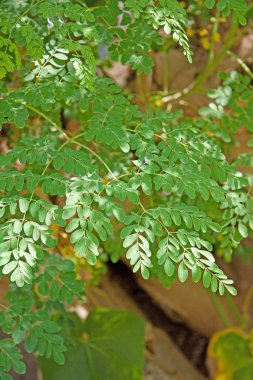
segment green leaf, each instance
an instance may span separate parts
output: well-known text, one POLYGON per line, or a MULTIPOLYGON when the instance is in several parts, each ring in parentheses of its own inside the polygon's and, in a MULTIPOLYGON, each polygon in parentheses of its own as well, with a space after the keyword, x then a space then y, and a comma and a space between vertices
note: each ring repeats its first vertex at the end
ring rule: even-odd
POLYGON ((20 361, 15 361, 13 364, 13 368, 16 373, 19 374, 25 374, 26 370, 26 366, 25 363, 24 363, 20 361))
POLYGON ((223 283, 221 281, 219 284, 219 293, 222 297, 225 293, 225 287, 223 283))
POLYGON ((87 262, 91 265, 95 265, 97 260, 96 255, 93 253, 89 251, 88 251, 86 255, 86 258, 87 262))
POLYGON ((13 340, 15 344, 19 344, 23 340, 25 335, 25 331, 23 330, 18 326, 13 332, 12 335, 13 340))
POLYGON ((201 270, 196 263, 192 269, 192 277, 193 281, 197 283, 198 282, 200 281, 201 277, 201 270))
POLYGON ((248 235, 248 230, 247 228, 243 223, 239 222, 238 225, 238 229, 243 238, 246 238, 248 235))
POLYGON ((11 368, 18 374, 24 374, 26 369, 25 365, 22 361, 22 356, 21 352, 19 348, 15 346, 14 342, 10 339, 4 339, 2 338, 0 342, 0 353, 1 357, 0 368, 0 373, 1 379, 6 380, 11 380, 13 376, 9 376, 6 372, 9 372, 11 368))
POLYGON ((211 275, 209 271, 207 270, 205 270, 203 274, 203 284, 205 288, 209 288, 211 281, 211 275))
POLYGON ((38 342, 38 337, 34 331, 33 329, 29 334, 27 338, 26 337, 25 345, 25 349, 30 353, 34 352, 37 346, 38 342))
POLYGON ((141 265, 141 274, 142 276, 146 281, 149 277, 149 270, 143 265, 141 265))
POLYGON ((66 228, 66 232, 68 233, 73 231, 79 226, 79 222, 80 223, 78 218, 74 218, 76 219, 72 219, 68 224, 66 228))
POLYGON ((77 333, 78 345, 74 347, 67 356, 65 364, 60 366, 55 364, 51 361, 44 359, 40 359, 40 364, 43 374, 43 378, 50 380, 67 380, 76 378, 90 380, 99 379, 103 373, 103 380, 119 380, 120 373, 120 380, 127 380, 132 379, 141 380, 144 361, 144 322, 138 317, 132 313, 123 311, 104 309, 98 309, 90 313, 85 323, 80 325, 80 329, 76 332, 73 328, 72 336, 77 333))
POLYGON ((66 207, 65 209, 64 207, 63 213, 62 215, 63 219, 69 219, 75 215, 76 211, 76 207, 66 207))
POLYGON ((185 264, 183 263, 185 262, 181 262, 178 268, 178 275, 179 281, 183 283, 184 282, 187 280, 188 276, 188 270, 185 264))
POLYGON ((211 284, 211 288, 212 292, 216 293, 215 292, 217 291, 218 287, 218 281, 216 277, 214 275, 212 278, 211 284))
POLYGON ((56 333, 60 331, 60 327, 56 322, 50 321, 45 321, 47 322, 43 322, 42 325, 43 329, 48 333, 56 333))
POLYGON ((123 247, 126 248, 132 245, 134 241, 135 242, 137 239, 138 235, 135 233, 136 234, 132 234, 126 237, 123 243, 123 247))
POLYGON ((164 264, 164 268, 165 272, 167 275, 167 276, 171 277, 174 273, 175 267, 173 263, 170 259, 167 259, 164 264))
POLYGON ((60 284, 56 281, 52 282, 50 290, 50 296, 54 301, 58 299, 59 297, 60 288, 60 284))
POLYGON ((18 261, 11 261, 3 267, 2 272, 4 274, 8 274, 12 272, 17 266, 18 265, 18 261))
POLYGON ((234 287, 229 285, 225 285, 226 290, 231 294, 234 296, 238 295, 237 294, 237 291, 234 287))
POLYGON ((28 211, 29 205, 29 201, 27 199, 23 198, 19 200, 19 208, 22 213, 26 213, 27 209, 28 211))
POLYGON ((14 224, 13 225, 13 231, 17 234, 19 234, 22 230, 22 224, 20 220, 15 220, 14 224))
POLYGON ((213 8, 215 4, 215 0, 205 0, 205 5, 208 9, 212 9, 213 8))
POLYGON ((210 360, 214 362, 217 369, 217 376, 222 376, 225 378, 229 378, 232 380, 250 380, 253 372, 253 361, 250 348, 251 336, 237 328, 229 328, 216 333, 210 341, 208 352, 210 360))
POLYGON ((133 204, 138 205, 139 203, 139 196, 137 191, 131 191, 133 190, 129 191, 128 190, 127 195, 128 198, 133 204))

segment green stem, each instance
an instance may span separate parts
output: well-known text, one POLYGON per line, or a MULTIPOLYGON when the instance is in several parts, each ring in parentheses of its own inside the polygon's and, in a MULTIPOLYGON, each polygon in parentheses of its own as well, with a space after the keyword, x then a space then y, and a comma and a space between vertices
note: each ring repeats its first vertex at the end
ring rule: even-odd
POLYGON ((39 115, 50 123, 61 133, 62 133, 67 140, 70 140, 70 138, 64 130, 56 123, 45 114, 39 110, 32 106, 22 101, 15 101, 22 104, 27 108, 31 110, 39 115))
POLYGON ((24 102, 17 101, 25 106, 29 109, 36 113, 52 124, 60 133, 63 133, 65 138, 66 138, 67 142, 71 143, 71 142, 81 146, 88 151, 98 159, 106 168, 113 178, 115 178, 114 174, 113 173, 109 167, 101 157, 94 151, 90 148, 83 144, 75 140, 75 139, 80 137, 86 133, 82 133, 79 135, 73 138, 69 137, 67 133, 56 123, 45 114, 39 110, 32 106, 24 102))
POLYGON ((143 213, 147 213, 146 212, 148 213, 148 209, 147 211, 141 202, 140 200, 139 204, 141 207, 143 211, 143 213))
MULTIPOLYGON (((30 196, 29 201, 29 206, 30 206, 32 200, 38 185, 41 179, 37 182, 35 187, 30 196)), ((41 172, 41 176, 43 176, 49 167, 52 163, 53 159, 51 159, 45 167, 42 173, 41 172)), ((67 145, 70 141, 71 140, 67 140, 59 147, 58 152, 62 150, 66 144, 67 145)), ((21 223, 24 224, 28 210, 30 209, 28 208, 26 212, 24 214, 21 223)), ((19 233, 18 240, 18 245, 19 247, 20 236, 21 238, 21 233, 19 233)))
POLYGON ((88 151, 98 159, 108 171, 115 180, 116 178, 111 170, 104 160, 100 157, 97 153, 87 146, 77 141, 73 138, 72 140, 71 138, 71 142, 72 142, 82 147, 86 150, 88 151))
POLYGON ((77 139, 87 134, 87 130, 86 132, 83 132, 75 136, 72 137, 76 139, 77 139))
POLYGON ((222 322, 225 328, 231 326, 231 322, 224 308, 218 298, 217 295, 211 292, 208 292, 208 293, 210 296, 212 302, 222 322))
POLYGON ((227 52, 231 47, 233 45, 235 36, 238 27, 238 23, 232 22, 231 26, 228 32, 226 39, 226 41, 223 48, 217 56, 208 64, 206 68, 199 76, 185 95, 186 96, 190 95, 191 94, 203 84, 217 67, 227 53, 227 52))
POLYGON ((117 181, 122 178, 128 176, 132 175, 134 173, 126 173, 121 175, 120 175, 117 177, 115 177, 107 183, 107 185, 111 184, 113 182, 117 181))
POLYGON ((220 12, 217 10, 215 17, 215 21, 213 26, 211 40, 211 44, 210 48, 209 57, 208 63, 212 62, 214 59, 215 39, 215 35, 218 31, 219 25, 220 12))
POLYGON ((236 323, 240 326, 242 322, 242 319, 240 311, 238 307, 232 297, 228 294, 226 294, 226 300, 231 311, 234 317, 236 323))
POLYGON ((238 56, 234 53, 230 51, 228 51, 227 54, 235 59, 237 62, 243 69, 252 80, 253 80, 253 73, 247 64, 238 56))
POLYGON ((10 31, 9 36, 8 38, 10 39, 12 35, 13 30, 15 26, 22 18, 23 17, 35 6, 41 3, 44 0, 39 0, 37 3, 36 0, 33 0, 28 8, 19 16, 17 18, 12 26, 10 31))
POLYGON ((169 88, 169 77, 168 72, 169 74, 168 63, 168 54, 165 50, 163 53, 162 51, 162 58, 163 76, 163 89, 164 93, 167 93, 169 88))
POLYGON ((164 103, 170 102, 176 100, 180 98, 184 98, 190 95, 198 89, 201 85, 205 83, 208 78, 217 67, 233 44, 235 39, 237 28, 238 30, 238 25, 236 22, 232 22, 230 28, 226 37, 226 41, 223 48, 220 52, 212 61, 208 63, 206 67, 197 78, 195 81, 181 91, 171 95, 167 96, 162 99, 164 103))

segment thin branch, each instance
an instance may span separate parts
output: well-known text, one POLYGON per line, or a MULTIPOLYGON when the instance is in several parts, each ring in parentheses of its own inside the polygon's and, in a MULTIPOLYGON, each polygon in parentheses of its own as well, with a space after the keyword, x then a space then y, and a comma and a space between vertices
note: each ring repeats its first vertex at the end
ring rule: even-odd
POLYGON ((74 138, 70 140, 72 141, 70 142, 72 142, 82 147, 86 150, 88 151, 98 159, 108 171, 115 180, 116 178, 111 170, 104 160, 100 157, 97 153, 87 146, 83 144, 78 141, 74 140, 76 139, 74 138))
POLYGON ((206 81, 212 73, 218 66, 233 44, 235 39, 237 28, 238 30, 238 25, 236 22, 232 22, 231 26, 228 32, 225 43, 223 48, 220 52, 214 59, 214 60, 207 64, 206 68, 201 73, 194 82, 193 82, 187 87, 180 91, 176 93, 162 98, 163 103, 167 103, 188 96, 198 89, 202 84, 206 82, 206 81))
POLYGON ((20 103, 26 107, 27 108, 31 110, 39 115, 46 120, 51 124, 61 133, 62 133, 67 140, 70 140, 70 138, 64 130, 55 122, 45 114, 39 110, 32 106, 22 101, 15 101, 19 103, 20 103))

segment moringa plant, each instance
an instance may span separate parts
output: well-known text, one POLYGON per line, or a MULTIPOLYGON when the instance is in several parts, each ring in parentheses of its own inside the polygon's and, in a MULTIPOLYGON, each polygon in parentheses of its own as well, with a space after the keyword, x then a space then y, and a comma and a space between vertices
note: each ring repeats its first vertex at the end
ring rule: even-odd
MULTIPOLYGON (((154 64, 150 52, 161 47, 168 40, 178 46, 190 63, 194 58, 185 28, 189 22, 189 17, 184 7, 176 0, 104 1, 94 5, 87 1, 1 0, 0 5, 0 75, 1 79, 0 116, 2 139, 2 153, 0 159, 0 258, 1 274, 9 279, 8 303, 0 314, 0 324, 4 333, 11 337, 0 340, 0 379, 10 379, 9 369, 22 374, 25 370, 18 344, 23 342, 26 350, 55 360, 59 364, 63 364, 66 345, 60 331, 60 317, 68 321, 68 306, 77 298, 82 299, 84 292, 84 282, 77 273, 80 260, 94 266, 104 252, 114 261, 125 255, 135 273, 139 271, 145 280, 154 275, 164 282, 177 277, 184 283, 190 274, 194 282, 202 281, 204 286, 222 295, 226 292, 237 295, 233 283, 215 262, 214 250, 220 251, 225 258, 230 259, 233 251, 253 227, 252 200, 250 193, 252 178, 248 172, 240 172, 237 167, 252 163, 252 153, 244 154, 232 162, 226 159, 226 146, 242 123, 252 132, 252 89, 249 78, 239 74, 223 75, 223 85, 209 94, 213 101, 209 106, 201 109, 199 118, 185 118, 179 109, 172 112, 151 108, 143 112, 134 103, 130 93, 116 85, 106 72, 107 67, 117 60, 138 74, 150 74, 154 64), (57 242, 60 231, 68 236, 74 252, 73 257, 65 257, 59 253, 57 242), (76 128, 70 129, 68 120, 75 120, 76 128)), ((248 6, 244 0, 226 1, 219 0, 216 5, 219 13, 226 17, 234 34, 246 21, 248 6)), ((209 14, 215 3, 208 0, 202 5, 209 14)))

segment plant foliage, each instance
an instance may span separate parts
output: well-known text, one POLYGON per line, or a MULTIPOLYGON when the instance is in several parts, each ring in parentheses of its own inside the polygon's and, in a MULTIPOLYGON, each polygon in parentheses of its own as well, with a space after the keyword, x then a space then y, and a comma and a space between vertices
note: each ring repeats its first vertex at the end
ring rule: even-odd
POLYGON ((142 379, 142 369, 144 362, 144 322, 138 317, 130 312, 106 309, 98 309, 95 311, 91 312, 84 323, 75 320, 74 325, 74 329, 65 332, 67 342, 69 342, 68 358, 63 366, 58 366, 52 361, 45 359, 41 359, 41 366, 44 378, 50 380, 67 379, 76 377, 91 380, 100 378, 102 373, 105 380, 116 380, 120 377, 122 380, 135 379, 137 380, 142 379), (75 343, 79 341, 78 345, 75 343))
MULTIPOLYGON (((167 38, 176 43, 191 62, 192 54, 184 26, 188 23, 187 13, 177 0, 128 0, 120 2, 109 0, 95 7, 90 7, 83 1, 41 1, 1 1, 0 77, 5 79, 7 86, 1 85, 0 122, 3 134, 9 134, 10 145, 8 151, 0 156, 0 219, 0 259, 1 273, 10 279, 10 289, 7 296, 8 305, 0 314, 0 324, 4 333, 10 336, 0 342, 0 379, 10 379, 9 369, 22 374, 25 370, 18 344, 23 342, 26 350, 55 360, 56 364, 63 364, 66 348, 57 316, 65 313, 66 305, 83 296, 84 290, 83 280, 77 277, 79 261, 94 265, 99 260, 102 252, 108 252, 115 261, 123 250, 135 273, 139 270, 144 280, 153 275, 163 279, 177 278, 184 283, 190 275, 195 282, 202 281, 204 286, 213 292, 237 294, 232 282, 215 261, 215 250, 223 250, 223 255, 230 260, 233 251, 253 227, 252 202, 249 189, 253 182, 249 173, 243 174, 238 170, 239 162, 250 162, 252 155, 244 155, 231 164, 226 160, 224 144, 230 133, 221 132, 221 125, 236 131, 239 123, 238 115, 241 102, 244 102, 244 121, 252 133, 252 88, 247 78, 235 73, 225 77, 221 87, 210 93, 213 103, 201 110, 202 119, 185 119, 180 112, 149 109, 143 112, 134 104, 130 96, 105 75, 99 75, 111 62, 118 61, 131 67, 135 72, 150 74, 154 64, 150 52, 162 45, 167 38), (66 258, 58 254, 56 247, 60 232, 68 235, 76 257, 66 258), (71 133, 65 126, 65 119, 76 119, 79 129, 71 133), (118 252, 113 252, 116 243, 120 241, 118 252)), ((232 12, 234 21, 244 24, 248 6, 242 1, 224 2, 218 1, 217 7, 225 16, 232 12)), ((214 4, 209 1, 206 5, 211 9, 214 4)))
POLYGON ((222 375, 232 380, 251 380, 253 368, 252 347, 252 331, 248 334, 246 334, 238 328, 228 328, 219 333, 215 334, 210 342, 208 351, 210 360, 213 360, 216 366, 217 370, 213 379, 219 379, 222 375))

